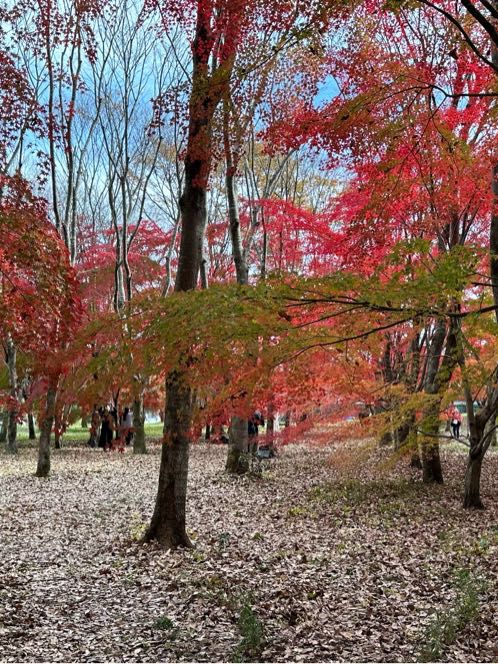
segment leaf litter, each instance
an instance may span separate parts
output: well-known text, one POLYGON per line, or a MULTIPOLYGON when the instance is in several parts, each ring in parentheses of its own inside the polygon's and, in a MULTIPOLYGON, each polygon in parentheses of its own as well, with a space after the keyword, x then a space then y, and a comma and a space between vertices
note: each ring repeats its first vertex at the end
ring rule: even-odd
POLYGON ((498 454, 490 454, 483 471, 483 498, 488 509, 483 512, 465 512, 460 505, 465 455, 447 449, 444 454, 445 486, 424 487, 405 461, 385 463, 386 450, 375 450, 346 471, 342 465, 343 447, 288 446, 260 477, 230 477, 224 473, 226 447, 202 445, 192 447, 188 500, 188 529, 196 548, 186 551, 168 551, 138 542, 154 508, 160 446, 149 441, 148 456, 112 455, 76 447, 54 452, 52 477, 45 479, 34 478, 35 450, 25 449, 16 457, 0 457, 0 533, 2 545, 2 574, 0 578, 0 656, 2 661, 274 661, 418 661, 433 621, 457 602, 454 575, 467 570, 481 579, 478 616, 462 627, 451 642, 444 645, 441 658, 447 661, 496 661, 498 656, 498 480, 498 454), (240 633, 244 614, 254 622, 251 648, 243 649, 249 638, 240 633))

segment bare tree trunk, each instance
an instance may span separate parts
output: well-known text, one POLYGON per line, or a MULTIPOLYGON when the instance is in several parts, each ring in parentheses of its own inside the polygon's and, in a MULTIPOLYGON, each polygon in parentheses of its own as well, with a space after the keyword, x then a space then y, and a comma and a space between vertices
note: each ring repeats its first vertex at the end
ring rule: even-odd
POLYGON ((6 361, 8 369, 10 390, 11 403, 8 412, 7 448, 7 451, 14 454, 17 453, 17 420, 19 412, 18 401, 18 395, 17 358, 17 351, 13 340, 9 337, 6 342, 6 361))
POLYGON ((38 461, 36 475, 37 477, 47 477, 50 472, 50 440, 51 432, 55 416, 55 411, 57 391, 57 380, 52 380, 48 387, 45 411, 40 423, 40 431, 38 461))
POLYGON ((142 395, 141 395, 133 401, 133 426, 134 430, 133 445, 133 454, 146 454, 145 432, 144 425, 145 418, 144 414, 143 399, 142 395))
POLYGON ((273 445, 274 441, 275 423, 274 408, 272 402, 268 407, 268 411, 266 425, 266 432, 267 444, 273 445))
MULTIPOLYGON (((496 443, 496 417, 498 402, 498 391, 495 372, 490 381, 487 392, 487 397, 484 405, 478 412, 474 414, 473 399, 469 385, 465 383, 470 446, 464 485, 464 497, 463 504, 465 508, 483 509, 483 505, 480 495, 480 485, 482 462, 489 446, 496 443)), ((493 198, 489 240, 490 258, 490 272, 493 300, 495 307, 495 318, 498 322, 498 216, 496 209, 498 202, 498 164, 493 165, 491 186, 493 198)), ((498 68, 498 45, 491 40, 491 52, 493 65, 498 68)), ((496 10, 498 3, 494 0, 493 5, 496 10)))
POLYGON ((464 508, 484 509, 480 494, 480 486, 482 462, 494 436, 496 423, 496 405, 498 401, 498 388, 488 390, 488 397, 484 406, 475 414, 473 407, 473 398, 469 385, 465 383, 467 407, 469 419, 469 428, 470 446, 464 484, 464 495, 463 504, 464 508))
POLYGON ((247 419, 234 416, 231 419, 231 423, 229 433, 229 446, 226 464, 226 470, 231 473, 238 474, 243 474, 249 471, 248 434, 248 426, 247 419))
POLYGON ((2 443, 6 442, 7 438, 8 423, 9 417, 8 411, 3 411, 1 416, 0 435, 0 443, 2 443))
POLYGON ((183 377, 179 372, 173 371, 168 375, 166 383, 166 400, 164 424, 164 436, 162 448, 158 492, 154 511, 150 525, 144 536, 144 541, 157 540, 164 548, 190 547, 191 543, 186 531, 185 517, 190 431, 192 419, 193 398, 191 389, 186 385, 183 377))
POLYGON ((61 408, 56 408, 54 420, 54 449, 61 449, 62 445, 61 438, 62 440, 63 420, 63 416, 61 408))
POLYGON ((480 495, 480 484, 482 461, 483 459, 481 454, 474 457, 470 454, 469 455, 464 484, 464 496, 463 507, 468 508, 483 509, 483 506, 480 495))
MULTIPOLYGON (((195 37, 192 43, 192 68, 187 149, 185 153, 184 188, 180 201, 181 221, 181 236, 179 258, 175 286, 176 292, 196 289, 200 265, 199 247, 202 246, 207 218, 206 205, 207 190, 212 160, 212 125, 214 114, 228 84, 234 61, 233 56, 214 65, 214 71, 210 71, 212 42, 211 35, 212 6, 208 4, 205 8, 197 7, 195 37)), ((151 523, 144 537, 145 541, 155 539, 166 547, 191 546, 186 530, 185 519, 190 433, 192 422, 194 396, 181 369, 170 371, 166 379, 166 393, 164 433, 157 498, 151 523)))
POLYGON ((422 469, 423 467, 422 462, 418 448, 417 449, 417 450, 412 453, 409 466, 413 468, 422 469))
MULTIPOLYGON (((228 114, 227 102, 225 100, 224 117, 224 137, 226 168, 225 182, 229 217, 230 233, 237 283, 243 285, 248 285, 248 269, 246 257, 242 243, 240 228, 240 220, 237 196, 235 173, 229 135, 228 114)), ((249 471, 248 448, 248 419, 234 416, 231 420, 229 435, 229 445, 225 469, 228 473, 243 474, 249 471)))
POLYGON ((443 395, 449 384, 453 370, 457 362, 457 350, 458 321, 451 320, 447 334, 445 321, 441 320, 438 324, 428 353, 427 370, 425 386, 426 393, 435 396, 424 411, 423 421, 426 435, 421 437, 421 454, 423 470, 423 483, 443 483, 443 479, 438 440, 440 420, 439 419, 443 395))

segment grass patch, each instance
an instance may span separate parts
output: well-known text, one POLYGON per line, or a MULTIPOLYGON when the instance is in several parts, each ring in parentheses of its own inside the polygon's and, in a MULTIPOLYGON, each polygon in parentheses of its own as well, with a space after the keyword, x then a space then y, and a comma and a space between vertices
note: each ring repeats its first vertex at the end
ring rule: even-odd
POLYGON ((437 612, 423 635, 419 658, 419 662, 431 662, 440 661, 447 647, 454 643, 460 631, 477 617, 479 613, 479 595, 485 588, 485 583, 466 569, 460 569, 455 572, 453 584, 457 592, 457 596, 454 605, 445 611, 437 612))
POLYGON ((240 613, 238 623, 241 639, 234 654, 233 662, 244 662, 259 661, 262 650, 264 646, 264 629, 263 624, 253 609, 250 602, 249 598, 245 598, 240 613))
MULTIPOLYGON (((85 428, 81 426, 81 420, 67 427, 62 437, 62 443, 79 442, 85 442, 89 439, 90 433, 90 427, 85 428)), ((17 441, 26 444, 26 446, 35 446, 39 437, 39 429, 35 425, 36 440, 29 440, 29 433, 27 424, 18 424, 17 433, 17 441)), ((145 435, 152 438, 157 438, 162 436, 163 430, 163 423, 159 422, 145 422, 145 435)))
POLYGON ((140 514, 134 513, 132 516, 129 527, 130 538, 134 541, 140 541, 144 535, 147 528, 147 523, 143 521, 140 514))
POLYGON ((154 624, 154 627, 158 629, 165 630, 172 630, 176 627, 174 623, 169 617, 165 616, 159 616, 161 617, 157 618, 154 624))
POLYGON ((308 496, 313 502, 327 504, 346 503, 350 506, 360 506, 366 502, 370 502, 374 499, 378 500, 381 505, 383 501, 396 501, 395 508, 402 508, 400 500, 413 498, 423 491, 423 487, 403 480, 397 481, 374 481, 364 482, 357 480, 350 480, 345 482, 327 482, 311 489, 308 496))

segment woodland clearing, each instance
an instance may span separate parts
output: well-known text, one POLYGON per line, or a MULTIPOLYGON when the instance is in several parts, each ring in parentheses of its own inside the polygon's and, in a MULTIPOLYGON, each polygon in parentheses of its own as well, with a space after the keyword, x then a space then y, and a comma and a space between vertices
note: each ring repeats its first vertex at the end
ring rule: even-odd
POLYGON ((465 454, 450 447, 443 450, 446 485, 425 487, 403 459, 393 464, 385 450, 360 451, 353 466, 344 445, 317 448, 303 444, 288 446, 260 477, 232 477, 223 472, 227 448, 202 444, 192 447, 187 516, 195 549, 170 551, 137 543, 152 513, 159 461, 159 445, 149 441, 147 456, 108 454, 75 446, 53 452, 53 474, 44 480, 33 476, 36 450, 23 448, 17 457, 1 454, 0 525, 3 573, 0 582, 0 649, 2 661, 422 661, 437 657, 445 661, 496 661, 498 654, 498 507, 497 500, 498 454, 490 453, 483 474, 484 512, 461 509, 461 478, 465 471, 465 454))

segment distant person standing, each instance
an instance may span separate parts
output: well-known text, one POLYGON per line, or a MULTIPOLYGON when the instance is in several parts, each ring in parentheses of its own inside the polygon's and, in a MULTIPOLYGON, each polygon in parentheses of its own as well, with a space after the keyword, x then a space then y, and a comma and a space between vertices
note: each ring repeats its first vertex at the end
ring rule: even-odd
POLYGON ((451 415, 451 422, 452 436, 458 440, 460 436, 460 431, 462 419, 461 413, 456 406, 454 406, 451 415))
POLYGON ((252 454, 256 454, 258 444, 259 426, 264 426, 264 419, 260 411, 255 411, 248 421, 248 442, 249 452, 252 454))
POLYGON ((122 415, 121 422, 121 436, 122 440, 126 442, 126 446, 130 444, 132 436, 133 420, 133 416, 131 411, 129 407, 125 407, 122 415))
POLYGON ((103 448, 105 452, 112 448, 113 430, 113 419, 107 407, 105 407, 102 414, 101 421, 101 429, 99 443, 99 447, 103 448))

